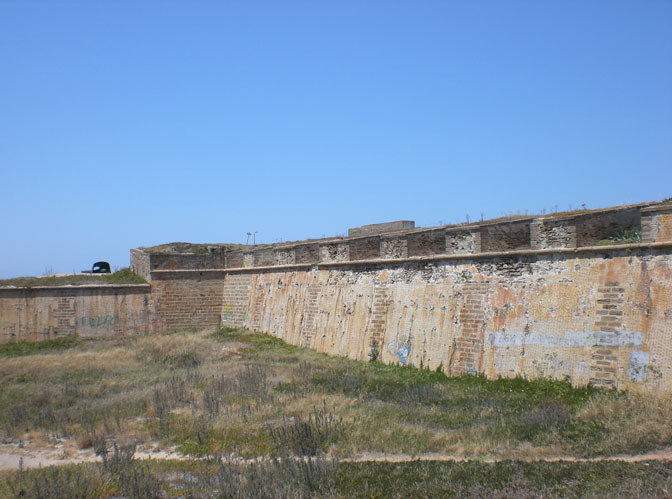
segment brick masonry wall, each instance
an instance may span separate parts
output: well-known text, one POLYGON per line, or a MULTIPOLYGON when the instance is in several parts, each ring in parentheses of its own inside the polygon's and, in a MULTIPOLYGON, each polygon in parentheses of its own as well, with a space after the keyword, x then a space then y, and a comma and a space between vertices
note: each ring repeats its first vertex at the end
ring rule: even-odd
POLYGON ((153 272, 152 277, 152 298, 154 309, 154 329, 160 331, 166 331, 189 328, 209 327, 221 324, 222 306, 222 285, 225 273, 218 271, 177 272, 167 272, 153 272))
POLYGON ((150 271, 161 270, 167 270, 188 269, 192 270, 203 269, 221 269, 225 268, 225 252, 218 252, 211 254, 154 254, 150 255, 150 271))
POLYGON ((445 253, 445 230, 433 230, 431 231, 425 231, 417 233, 411 233, 406 236, 408 256, 424 256, 436 254, 441 254, 445 253))
POLYGON ((242 326, 246 324, 249 317, 249 305, 251 293, 250 287, 252 282, 251 274, 245 273, 226 274, 223 285, 221 325, 232 327, 242 326))
POLYGON ((492 378, 513 376, 569 378, 575 383, 634 388, 645 386, 672 391, 672 250, 667 248, 610 251, 608 255, 593 252, 526 255, 519 257, 359 265, 226 275, 224 286, 236 300, 237 323, 281 337, 292 344, 308 346, 332 354, 367 360, 375 346, 382 361, 441 368, 450 375, 481 372, 492 378))
POLYGON ((371 237, 367 238, 361 238, 353 240, 350 244, 350 260, 359 260, 376 259, 380 258, 380 252, 381 242, 380 237, 371 237))
POLYGON ((507 251, 511 250, 528 249, 531 247, 531 239, 530 224, 531 220, 508 222, 482 226, 480 231, 481 235, 481 251, 488 252, 507 251))
POLYGON ((265 248, 254 252, 253 266, 263 266, 276 265, 275 253, 273 248, 265 248))
POLYGON ((148 285, 123 286, 77 286, 18 288, 0 288, 0 343, 25 340, 32 341, 57 338, 70 334, 77 334, 84 337, 104 336, 114 334, 144 334, 151 331, 151 310, 150 289, 148 285))
POLYGON ((236 268, 243 267, 244 259, 244 251, 232 251, 226 254, 226 268, 236 268))

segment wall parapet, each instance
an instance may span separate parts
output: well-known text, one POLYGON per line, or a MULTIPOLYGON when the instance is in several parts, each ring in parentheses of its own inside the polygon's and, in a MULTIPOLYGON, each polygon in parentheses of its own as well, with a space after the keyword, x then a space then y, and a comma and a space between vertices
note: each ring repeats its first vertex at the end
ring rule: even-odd
POLYGON ((134 248, 130 250, 130 266, 132 271, 137 274, 142 276, 146 281, 151 281, 151 275, 154 270, 167 269, 193 269, 226 268, 226 251, 220 251, 202 254, 192 253, 180 253, 176 252, 158 253, 147 252, 141 248, 134 248))
POLYGON ((420 228, 411 227, 411 221, 394 222, 364 226, 367 230, 350 230, 350 236, 272 245, 257 249, 251 248, 227 253, 225 268, 263 268, 297 264, 325 264, 375 260, 379 258, 386 260, 453 255, 477 258, 481 255, 496 252, 568 249, 616 246, 624 248, 628 245, 617 241, 624 234, 631 234, 641 238, 644 244, 672 240, 672 204, 650 203, 642 204, 587 211, 583 210, 567 214, 536 216, 518 216, 505 219, 436 227, 420 228))
POLYGON ((537 216, 516 216, 493 220, 435 227, 416 228, 411 220, 368 225, 350 230, 348 237, 344 236, 259 246, 233 250, 220 250, 209 253, 153 253, 137 248, 131 250, 131 269, 149 281, 157 270, 190 270, 266 268, 272 267, 283 268, 288 265, 308 264, 313 265, 382 259, 387 260, 422 257, 465 256, 475 258, 492 252, 559 250, 601 246, 602 251, 611 246, 626 247, 633 237, 644 243, 656 243, 672 240, 672 203, 655 202, 593 210, 580 210, 575 212, 537 216))
POLYGON ((443 254, 397 258, 381 258, 361 260, 325 261, 311 263, 241 267, 221 269, 190 269, 158 270, 152 271, 152 275, 158 276, 181 275, 185 277, 207 272, 224 275, 232 273, 274 271, 317 269, 332 267, 362 266, 400 264, 418 262, 433 262, 457 260, 483 260, 524 256, 563 254, 579 254, 625 252, 637 250, 672 248, 672 240, 652 243, 633 243, 591 246, 574 248, 561 248, 527 249, 506 251, 484 252, 464 254, 443 254))

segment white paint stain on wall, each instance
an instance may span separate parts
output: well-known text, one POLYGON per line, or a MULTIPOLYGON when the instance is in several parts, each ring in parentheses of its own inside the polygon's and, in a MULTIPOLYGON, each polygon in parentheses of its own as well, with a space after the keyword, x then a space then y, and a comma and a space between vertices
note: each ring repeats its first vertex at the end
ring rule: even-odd
POLYGON ((489 344, 496 347, 539 346, 551 348, 566 347, 579 347, 583 348, 597 346, 626 347, 637 347, 642 345, 644 341, 644 334, 640 332, 621 331, 609 332, 566 332, 562 334, 555 334, 539 332, 527 332, 518 331, 514 332, 503 332, 489 333, 488 338, 489 344))
POLYGON ((630 357, 628 367, 628 378, 633 381, 640 382, 646 381, 647 374, 649 363, 649 353, 645 351, 638 351, 634 350, 630 352, 630 357))

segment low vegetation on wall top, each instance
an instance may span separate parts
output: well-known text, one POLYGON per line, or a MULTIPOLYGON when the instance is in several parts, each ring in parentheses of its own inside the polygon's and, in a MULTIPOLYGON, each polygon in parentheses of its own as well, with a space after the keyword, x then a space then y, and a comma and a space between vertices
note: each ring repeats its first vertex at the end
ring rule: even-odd
POLYGON ((176 242, 172 242, 150 247, 141 247, 142 251, 148 254, 209 254, 215 252, 220 252, 231 251, 245 248, 247 246, 242 244, 220 243, 202 243, 176 242))
POLYGON ((48 286, 62 286, 71 285, 76 286, 114 284, 145 284, 146 280, 141 276, 134 273, 127 267, 111 274, 79 274, 57 275, 49 275, 41 277, 22 277, 0 280, 0 287, 25 287, 48 286))

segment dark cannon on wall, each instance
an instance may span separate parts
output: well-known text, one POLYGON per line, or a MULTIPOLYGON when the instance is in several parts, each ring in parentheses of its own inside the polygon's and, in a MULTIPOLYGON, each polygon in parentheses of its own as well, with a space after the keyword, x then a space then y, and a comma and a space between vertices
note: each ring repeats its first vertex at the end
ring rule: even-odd
POLYGON ((104 261, 100 261, 94 263, 91 270, 83 270, 82 273, 91 273, 95 274, 102 273, 111 273, 110 263, 104 261))

